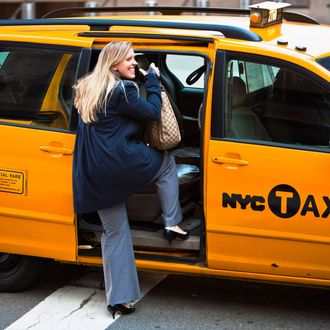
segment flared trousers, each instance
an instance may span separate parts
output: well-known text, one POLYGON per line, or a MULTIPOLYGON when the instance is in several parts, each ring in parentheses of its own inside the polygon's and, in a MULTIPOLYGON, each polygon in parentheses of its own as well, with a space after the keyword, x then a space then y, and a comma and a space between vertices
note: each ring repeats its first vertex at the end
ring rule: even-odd
MULTIPOLYGON (((98 211, 104 230, 101 239, 102 256, 106 295, 107 305, 126 303, 140 299, 140 291, 132 241, 125 202, 123 201, 117 205, 104 209, 98 211)), ((156 185, 160 199, 162 210, 162 216, 165 226, 174 226, 182 221, 182 213, 179 201, 179 192, 178 177, 174 158, 165 152, 164 162, 153 180, 156 185)))

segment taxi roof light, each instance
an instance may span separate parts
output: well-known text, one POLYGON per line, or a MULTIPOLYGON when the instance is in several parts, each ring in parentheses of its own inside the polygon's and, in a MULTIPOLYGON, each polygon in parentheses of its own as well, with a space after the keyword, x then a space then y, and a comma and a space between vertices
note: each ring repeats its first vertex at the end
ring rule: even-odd
POLYGON ((291 4, 287 3, 279 2, 266 1, 261 3, 252 5, 249 6, 250 10, 250 27, 259 27, 261 28, 280 23, 282 22, 283 14, 283 8, 290 6, 291 4))
POLYGON ((261 22, 262 18, 262 14, 261 16, 260 12, 254 11, 255 12, 251 13, 250 18, 250 20, 252 24, 256 24, 260 22, 261 22))

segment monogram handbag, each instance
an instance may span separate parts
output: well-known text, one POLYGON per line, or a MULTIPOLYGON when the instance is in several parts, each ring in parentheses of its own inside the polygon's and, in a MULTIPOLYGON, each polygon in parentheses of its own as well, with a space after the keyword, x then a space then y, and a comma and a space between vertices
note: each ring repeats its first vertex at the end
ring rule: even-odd
POLYGON ((167 94, 164 87, 161 85, 161 96, 162 102, 161 115, 159 121, 153 121, 148 123, 146 129, 146 140, 149 145, 159 150, 169 150, 173 148, 179 144, 181 140, 181 135, 178 123, 174 112, 167 94))

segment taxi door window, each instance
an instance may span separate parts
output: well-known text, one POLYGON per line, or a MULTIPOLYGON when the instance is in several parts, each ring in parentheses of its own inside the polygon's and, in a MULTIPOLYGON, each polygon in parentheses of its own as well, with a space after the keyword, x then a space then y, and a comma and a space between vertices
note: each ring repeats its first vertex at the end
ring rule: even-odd
POLYGON ((294 66, 284 66, 280 61, 278 65, 273 65, 266 62, 230 58, 225 65, 227 71, 225 84, 226 88, 225 115, 225 138, 242 139, 263 142, 271 142, 288 144, 298 147, 314 147, 329 151, 330 131, 330 99, 329 84, 315 80, 302 69, 294 66))
POLYGON ((39 126, 60 129, 68 129, 70 119, 72 103, 72 86, 75 80, 75 76, 78 58, 78 54, 72 51, 66 51, 54 49, 24 46, 18 46, 0 45, 0 121, 4 122, 34 126, 39 126))

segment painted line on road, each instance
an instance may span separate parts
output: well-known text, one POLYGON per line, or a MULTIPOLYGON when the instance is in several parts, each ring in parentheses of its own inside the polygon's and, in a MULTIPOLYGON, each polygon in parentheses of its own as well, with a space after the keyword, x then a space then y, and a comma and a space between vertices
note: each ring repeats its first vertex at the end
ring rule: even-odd
MULTIPOLYGON (((27 313, 4 330, 24 330, 28 329, 39 330, 55 330, 70 329, 74 330, 83 328, 85 330, 104 330, 121 316, 117 315, 114 321, 111 315, 106 308, 105 291, 94 287, 64 286, 53 293, 27 313)), ((141 298, 147 294, 151 289, 166 277, 166 275, 157 273, 139 272, 139 278, 141 290, 141 298)))

